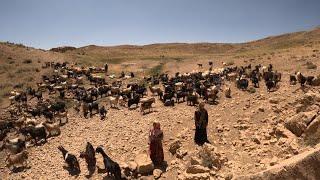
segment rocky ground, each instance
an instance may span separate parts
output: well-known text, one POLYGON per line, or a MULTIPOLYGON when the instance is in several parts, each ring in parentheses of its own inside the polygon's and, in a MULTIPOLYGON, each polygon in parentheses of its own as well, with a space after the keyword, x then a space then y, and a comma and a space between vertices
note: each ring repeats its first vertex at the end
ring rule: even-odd
MULTIPOLYGON (((189 72, 197 68, 197 63, 203 63, 205 71, 208 61, 213 59, 215 67, 222 67, 222 62, 231 62, 235 65, 262 64, 266 65, 272 63, 275 69, 284 74, 278 88, 275 92, 268 93, 263 83, 252 93, 236 89, 233 82, 226 82, 224 87, 231 86, 232 98, 224 98, 224 92, 219 93, 218 103, 214 105, 206 105, 209 115, 208 135, 211 145, 206 144, 203 148, 195 145, 193 141, 194 131, 194 122, 193 118, 196 107, 188 106, 184 103, 177 104, 173 107, 164 107, 161 102, 157 100, 151 113, 142 116, 138 109, 129 110, 123 106, 118 109, 109 108, 106 120, 102 120, 97 116, 86 119, 72 110, 69 111, 69 122, 61 127, 62 131, 60 136, 49 138, 48 142, 41 146, 29 148, 28 168, 16 173, 11 173, 9 169, 5 167, 6 150, 0 152, 0 179, 71 179, 76 178, 85 179, 88 174, 85 161, 80 158, 81 173, 77 176, 70 176, 64 168, 64 163, 61 152, 56 148, 61 145, 78 157, 80 152, 85 150, 86 142, 90 142, 96 147, 102 144, 108 155, 124 167, 128 165, 133 170, 136 165, 135 160, 147 165, 149 162, 140 155, 148 153, 148 133, 153 121, 160 121, 164 135, 163 141, 166 165, 155 171, 150 165, 146 169, 150 171, 149 175, 138 175, 134 178, 147 179, 159 178, 164 179, 232 179, 238 176, 247 175, 244 179, 250 179, 250 174, 268 170, 273 167, 282 165, 282 161, 292 162, 295 157, 308 152, 319 142, 319 126, 320 122, 319 109, 320 100, 319 91, 319 86, 301 88, 300 85, 289 85, 289 75, 299 70, 305 75, 319 76, 320 41, 309 42, 310 39, 297 45, 290 41, 290 47, 278 39, 285 37, 271 38, 242 45, 235 45, 238 49, 232 50, 232 55, 225 53, 199 55, 188 52, 188 58, 184 60, 165 61, 161 70, 172 74, 176 72, 189 72), (311 61, 316 67, 308 67, 311 61), (247 54, 241 53, 243 49, 247 54)), ((9 68, 0 73, 2 82, 8 81, 8 70, 17 67, 25 66, 17 60, 24 58, 27 53, 30 59, 35 58, 28 66, 32 67, 36 63, 42 74, 40 59, 68 60, 78 57, 85 59, 98 52, 109 53, 109 51, 123 52, 132 50, 118 48, 114 50, 91 47, 80 48, 74 52, 63 54, 55 52, 44 52, 32 49, 11 48, 1 44, 0 58, 9 58, 16 61, 12 64, 5 64, 9 68)), ((149 54, 140 55, 140 47, 137 52, 139 60, 135 60, 134 68, 130 68, 131 65, 125 65, 126 70, 149 69, 159 64, 158 60, 146 60, 141 58, 145 56, 150 58, 149 54)), ((160 49, 149 47, 146 52, 153 48, 159 53, 174 57, 184 57, 183 50, 179 49, 172 53, 170 48, 160 49)), ((91 179, 110 179, 107 175, 96 170, 91 179)), ((123 68, 124 61, 110 66, 111 70, 116 73, 123 68)), ((21 71, 23 73, 9 81, 14 82, 21 76, 26 77, 31 75, 30 71, 21 71)), ((98 166, 103 167, 102 157, 98 155, 98 166)), ((312 34, 311 32, 305 32, 290 39, 312 34)), ((320 32, 318 28, 312 36, 316 40, 320 32)), ((2 100, 1 107, 6 107, 6 103, 2 100)), ((1 66, 6 61, 0 61, 1 66)), ((101 104, 107 103, 102 99, 101 104)), ((38 80, 40 76, 33 79, 38 80)))
MULTIPOLYGON (((263 170, 295 155, 304 150, 306 146, 304 142, 285 127, 291 116, 297 112, 312 114, 306 118, 318 115, 319 90, 317 88, 307 87, 303 90, 298 85, 290 87, 284 79, 280 85, 280 89, 272 93, 267 93, 264 86, 258 89, 256 93, 241 91, 232 86, 232 99, 227 99, 221 92, 218 105, 205 105, 209 113, 209 120, 208 133, 211 144, 208 148, 217 155, 213 157, 220 159, 213 168, 200 170, 201 174, 196 173, 197 176, 223 178, 233 177, 239 175, 257 172, 263 170)), ((187 106, 185 102, 172 107, 164 107, 158 100, 151 113, 142 116, 138 109, 129 110, 123 107, 119 109, 109 109, 106 120, 100 120, 98 116, 89 119, 85 119, 73 111, 69 111, 69 123, 62 127, 62 135, 50 138, 47 143, 39 147, 29 147, 30 157, 28 161, 30 168, 18 173, 11 173, 2 163, 0 172, 5 179, 16 179, 27 178, 36 179, 43 177, 50 179, 63 179, 67 177, 72 178, 63 167, 64 163, 61 154, 56 148, 61 144, 72 153, 77 154, 85 149, 86 141, 91 142, 94 146, 103 145, 107 153, 118 162, 129 163, 139 154, 148 152, 148 133, 153 121, 160 121, 164 134, 164 145, 165 159, 168 165, 160 178, 167 179, 187 178, 195 176, 191 173, 200 172, 191 168, 189 164, 201 164, 197 158, 197 154, 201 153, 202 149, 193 143, 194 127, 193 114, 197 107, 187 106), (177 150, 173 154, 169 151, 170 147, 177 150), (175 149, 174 144, 179 144, 175 149)), ((78 178, 85 178, 87 174, 85 161, 81 159, 80 163, 82 171, 78 178)), ((95 171, 93 178, 101 178, 106 176, 95 171)), ((102 159, 98 154, 98 166, 103 168, 102 159)), ((291 127, 296 128, 295 123, 291 127)), ((3 158, 5 152, 1 152, 3 158)), ((147 177, 152 178, 152 174, 147 177)))

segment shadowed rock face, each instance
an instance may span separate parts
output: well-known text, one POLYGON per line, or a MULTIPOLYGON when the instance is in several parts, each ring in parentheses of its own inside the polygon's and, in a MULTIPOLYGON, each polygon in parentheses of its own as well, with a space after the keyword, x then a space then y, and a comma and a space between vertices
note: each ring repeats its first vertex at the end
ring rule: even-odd
POLYGON ((261 172, 254 174, 253 174, 242 176, 235 177, 234 179, 238 180, 253 179, 257 180, 258 179, 268 179, 272 180, 283 179, 319 179, 320 175, 320 148, 319 144, 316 148, 305 152, 286 160, 279 164, 271 168, 261 172))

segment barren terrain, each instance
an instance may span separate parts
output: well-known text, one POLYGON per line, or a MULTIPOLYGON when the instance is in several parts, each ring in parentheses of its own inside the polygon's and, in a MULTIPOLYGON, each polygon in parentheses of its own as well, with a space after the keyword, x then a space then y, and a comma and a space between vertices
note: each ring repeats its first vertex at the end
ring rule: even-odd
MULTIPOLYGON (((320 28, 313 30, 271 37, 257 41, 239 44, 160 44, 141 46, 127 46, 107 47, 89 46, 63 52, 47 51, 5 43, 0 43, 0 93, 2 112, 9 106, 8 95, 13 88, 17 89, 35 85, 39 81, 42 74, 50 73, 50 70, 41 67, 45 61, 66 61, 86 66, 101 66, 105 63, 109 64, 111 73, 118 75, 121 71, 137 73, 138 78, 152 74, 164 72, 172 75, 177 72, 190 72, 194 70, 206 71, 209 67, 207 61, 213 61, 214 68, 223 67, 223 62, 233 66, 262 64, 267 65, 272 63, 275 70, 282 73, 282 79, 276 91, 268 93, 263 81, 254 93, 237 89, 233 82, 226 81, 224 87, 230 86, 232 98, 225 98, 223 91, 219 93, 218 103, 214 105, 205 104, 209 114, 209 123, 208 130, 209 140, 225 160, 220 170, 212 169, 207 174, 213 179, 227 179, 264 170, 294 156, 313 148, 319 141, 319 137, 310 139, 308 134, 298 137, 286 128, 285 124, 290 118, 298 113, 297 109, 301 106, 306 106, 302 113, 313 113, 318 116, 319 106, 315 99, 320 96, 319 86, 307 86, 303 88, 298 85, 289 85, 289 75, 299 71, 306 75, 318 76, 320 64, 320 28), (305 105, 303 98, 310 97, 315 101, 305 105), (203 63, 203 69, 197 68, 199 63, 203 63)), ((91 142, 94 146, 103 145, 107 153, 113 159, 118 162, 128 163, 138 154, 147 153, 148 147, 148 133, 154 120, 160 121, 164 136, 164 146, 165 160, 168 164, 160 179, 185 179, 190 178, 186 171, 192 157, 201 148, 193 143, 194 129, 194 122, 193 118, 196 107, 187 106, 186 102, 180 103, 173 107, 166 107, 157 99, 152 112, 145 115, 140 114, 139 108, 130 110, 125 107, 118 109, 109 108, 106 102, 103 98, 100 102, 108 107, 107 119, 101 121, 98 115, 91 118, 86 119, 72 109, 68 112, 69 122, 61 127, 62 131, 60 136, 49 138, 47 143, 41 146, 29 148, 29 167, 21 172, 11 173, 9 169, 5 167, 6 150, 0 151, 0 176, 4 179, 64 179, 77 178, 84 179, 88 173, 85 161, 80 158, 80 164, 82 171, 77 177, 71 177, 63 167, 64 163, 62 156, 57 147, 61 144, 72 153, 77 155, 85 149, 86 142, 91 142), (170 144, 178 139, 182 144, 180 151, 187 152, 181 157, 177 157, 169 152, 170 144)), ((96 171, 91 179, 101 179, 107 175, 96 171)), ((103 167, 101 155, 98 155, 98 166, 103 167)), ((154 178, 152 174, 144 176, 139 175, 138 178, 154 178)))

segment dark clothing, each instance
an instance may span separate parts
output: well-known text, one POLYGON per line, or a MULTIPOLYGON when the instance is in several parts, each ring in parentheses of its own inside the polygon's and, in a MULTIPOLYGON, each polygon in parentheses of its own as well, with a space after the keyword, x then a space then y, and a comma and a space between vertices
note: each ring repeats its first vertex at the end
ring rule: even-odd
POLYGON ((150 144, 149 149, 150 157, 152 161, 155 165, 161 165, 163 163, 164 159, 164 155, 162 143, 163 135, 163 133, 161 132, 158 134, 156 134, 151 131, 149 136, 150 144))
POLYGON ((209 142, 207 138, 207 128, 206 130, 208 123, 208 114, 207 110, 203 109, 199 110, 198 109, 195 113, 195 125, 196 127, 194 139, 195 143, 199 144, 197 145, 203 145, 206 141, 207 143, 209 142))
POLYGON ((203 145, 205 143, 209 143, 208 139, 207 138, 207 129, 205 128, 200 128, 196 127, 195 135, 194 139, 195 143, 199 145, 203 145))

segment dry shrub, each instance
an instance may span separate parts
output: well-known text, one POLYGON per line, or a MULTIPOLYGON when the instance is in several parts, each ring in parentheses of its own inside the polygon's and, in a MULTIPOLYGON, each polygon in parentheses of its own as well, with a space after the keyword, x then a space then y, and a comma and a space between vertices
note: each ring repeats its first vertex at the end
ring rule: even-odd
POLYGON ((317 69, 317 65, 309 61, 308 61, 305 65, 307 69, 317 69))
POLYGON ((32 62, 32 60, 30 59, 27 59, 23 60, 23 63, 26 64, 31 64, 32 62))

